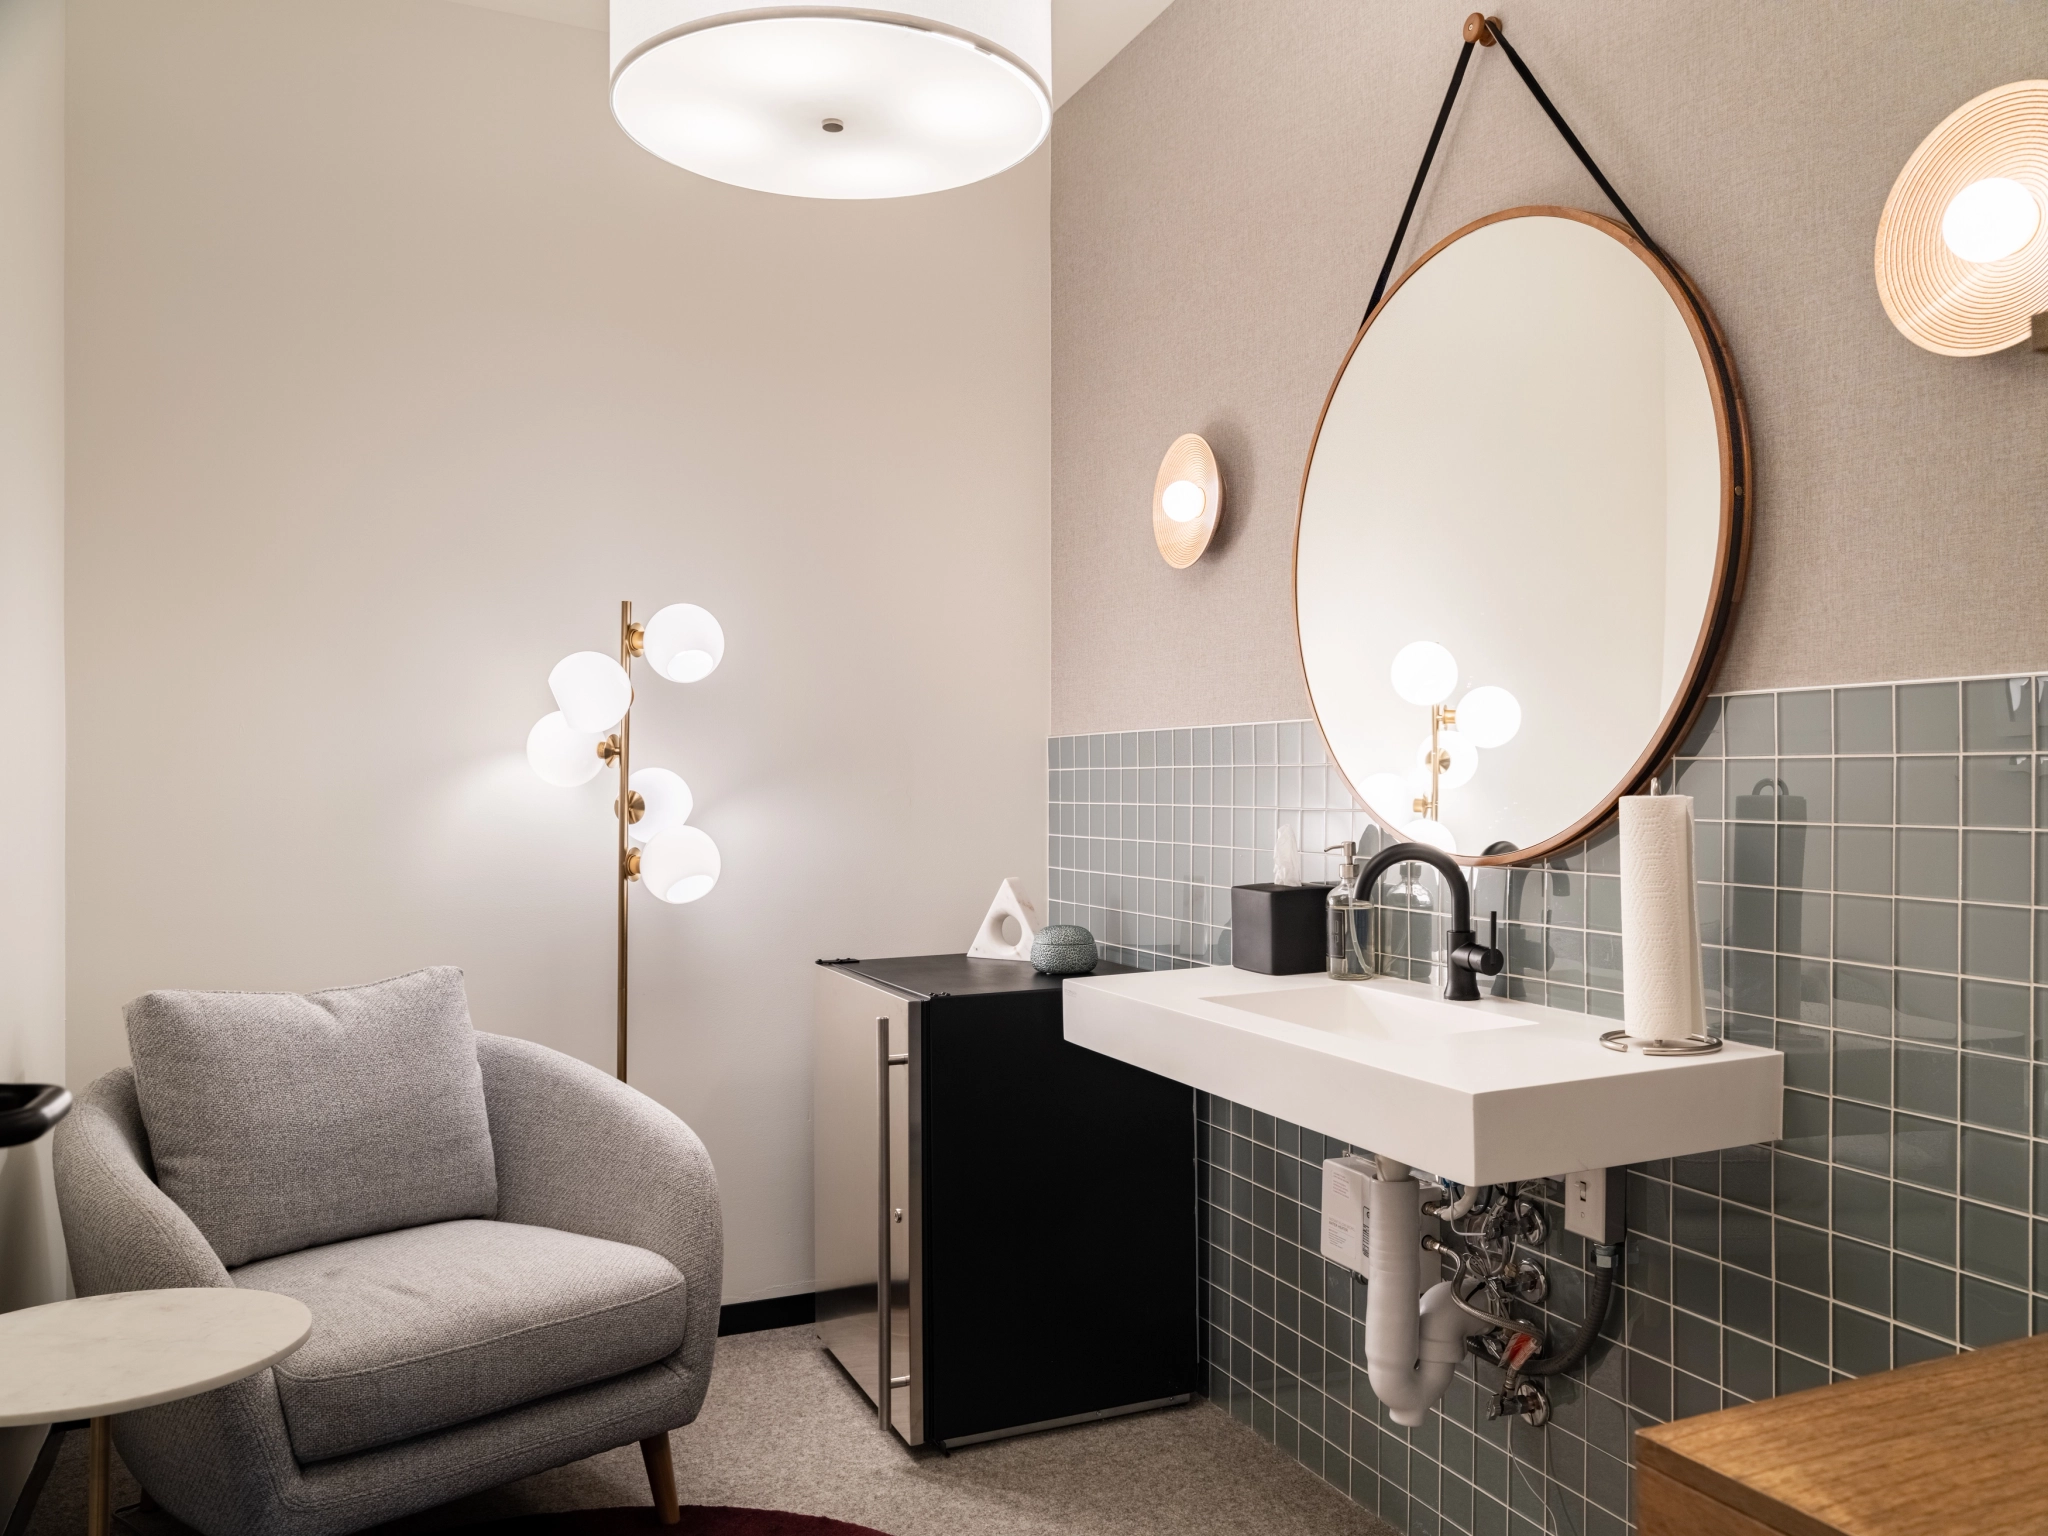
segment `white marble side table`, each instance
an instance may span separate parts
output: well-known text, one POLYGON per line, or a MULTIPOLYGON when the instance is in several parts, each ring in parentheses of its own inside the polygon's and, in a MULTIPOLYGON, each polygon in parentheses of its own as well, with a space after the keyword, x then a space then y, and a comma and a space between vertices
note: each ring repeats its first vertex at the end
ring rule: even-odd
POLYGON ((221 1287, 125 1292, 76 1299, 0 1314, 0 1428, 91 1420, 91 1479, 88 1502, 88 1536, 108 1536, 112 1529, 110 1416, 206 1392, 252 1375, 294 1352, 311 1333, 312 1315, 300 1301, 270 1292, 221 1287))

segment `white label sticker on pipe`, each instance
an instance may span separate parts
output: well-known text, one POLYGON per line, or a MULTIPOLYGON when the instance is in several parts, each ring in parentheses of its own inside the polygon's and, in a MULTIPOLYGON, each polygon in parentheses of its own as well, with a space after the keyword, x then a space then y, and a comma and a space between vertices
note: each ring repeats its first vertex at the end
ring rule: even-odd
POLYGON ((1365 1274, 1369 1255, 1368 1189, 1375 1170, 1369 1161, 1355 1155, 1325 1160, 1322 1166, 1322 1220, 1321 1253, 1331 1260, 1365 1274))

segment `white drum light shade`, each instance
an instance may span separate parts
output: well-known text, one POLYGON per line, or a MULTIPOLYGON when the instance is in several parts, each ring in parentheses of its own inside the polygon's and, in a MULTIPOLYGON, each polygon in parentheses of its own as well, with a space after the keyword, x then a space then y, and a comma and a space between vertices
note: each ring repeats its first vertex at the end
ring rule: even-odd
POLYGON ((1457 663, 1451 653, 1442 645, 1428 641, 1417 641, 1404 646, 1395 656, 1391 670, 1391 682, 1398 695, 1411 704, 1427 706, 1442 702, 1455 687, 1458 675, 1457 663))
POLYGON ((726 642, 720 624, 707 610, 692 604, 673 604, 659 610, 645 625, 643 655, 661 676, 675 682, 695 682, 709 675, 721 662, 726 642))
POLYGON ((1033 153, 1050 129, 1050 0, 918 0, 887 17, 848 6, 790 15, 788 8, 722 4, 704 0, 611 0, 612 103, 615 117, 633 140, 664 160, 713 179, 769 193, 829 199, 890 198, 944 190, 998 174, 1033 153))
POLYGON ((630 777, 630 789, 641 796, 645 808, 640 820, 631 824, 629 834, 633 842, 643 844, 649 843, 684 825, 693 811, 693 796, 686 782, 672 771, 659 768, 635 770, 630 777))
POLYGON ((609 731, 624 716, 632 701, 632 685, 622 666, 612 658, 596 651, 576 652, 560 661, 548 676, 549 688, 570 729, 594 735, 609 731))
POLYGON ((708 893, 716 883, 721 869, 720 855, 714 841, 700 829, 687 825, 675 828, 647 844, 640 854, 640 880, 656 898, 675 904, 693 901, 708 893))
POLYGON ((544 716, 530 731, 526 745, 527 758, 533 770, 544 782, 560 787, 575 787, 588 782, 600 772, 605 763, 596 750, 601 733, 583 733, 572 730, 560 712, 544 716))

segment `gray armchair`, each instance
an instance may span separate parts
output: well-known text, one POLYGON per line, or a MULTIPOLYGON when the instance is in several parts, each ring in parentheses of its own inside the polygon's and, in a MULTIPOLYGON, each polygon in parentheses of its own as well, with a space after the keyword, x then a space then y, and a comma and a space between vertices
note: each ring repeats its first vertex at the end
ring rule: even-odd
POLYGON ((124 1461, 161 1506, 208 1536, 337 1536, 627 1443, 642 1442, 657 1503, 673 1506, 666 1433, 695 1419, 709 1383, 720 1305, 723 1235, 715 1175, 699 1138, 664 1108, 586 1064, 526 1041, 476 1034, 497 1187, 496 1217, 407 1226, 226 1268, 192 1219, 159 1187, 132 1071, 112 1071, 85 1091, 54 1142, 58 1194, 76 1286, 81 1295, 151 1288, 243 1285, 298 1296, 315 1316, 309 1343, 278 1366, 218 1391, 117 1417, 113 1435, 124 1461))

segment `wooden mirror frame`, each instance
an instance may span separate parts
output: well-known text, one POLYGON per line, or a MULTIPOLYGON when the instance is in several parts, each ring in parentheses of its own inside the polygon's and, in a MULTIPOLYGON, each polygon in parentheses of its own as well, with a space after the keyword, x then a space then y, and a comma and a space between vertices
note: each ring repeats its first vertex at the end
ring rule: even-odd
MULTIPOLYGON (((1706 371, 1717 430, 1722 481, 1720 526, 1707 610, 1683 681, 1646 746, 1618 783, 1589 811, 1561 831, 1529 847, 1502 854, 1455 854, 1468 867, 1527 864, 1579 841, 1615 814, 1620 798, 1640 791, 1683 741, 1705 705, 1746 580, 1755 513, 1752 490, 1753 458, 1746 407, 1732 358, 1719 324, 1689 276, 1665 254, 1640 240, 1626 226, 1588 211, 1553 205, 1530 205, 1499 211, 1464 225, 1431 247, 1402 272, 1358 329, 1326 393, 1304 464, 1290 567, 1298 662, 1318 732, 1324 731, 1301 645, 1299 561, 1302 517, 1317 448, 1333 400, 1365 335, 1410 278, 1449 246, 1485 226, 1520 217, 1555 217, 1579 222, 1613 238, 1643 262, 1663 285, 1684 318, 1706 371)), ((1384 831, 1400 836, 1368 803, 1333 750, 1328 754, 1356 800, 1384 831)))

